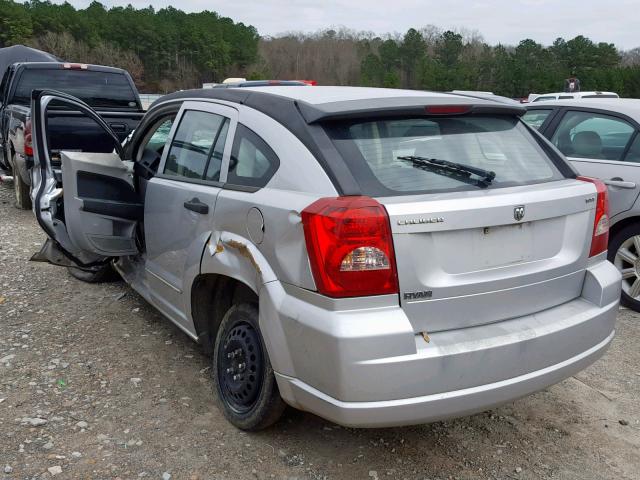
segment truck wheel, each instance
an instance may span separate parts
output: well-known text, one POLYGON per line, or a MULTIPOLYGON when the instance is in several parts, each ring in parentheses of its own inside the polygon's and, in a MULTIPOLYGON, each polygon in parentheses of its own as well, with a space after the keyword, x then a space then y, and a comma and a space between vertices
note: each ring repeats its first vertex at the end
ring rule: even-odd
POLYGON ((623 228, 614 235, 609 242, 608 251, 608 258, 618 269, 622 275, 622 286, 621 303, 625 306, 636 311, 640 311, 640 224, 632 224, 623 228))
POLYGON ((15 153, 12 158, 13 162, 12 168, 13 172, 13 181, 16 198, 16 207, 20 209, 26 210, 31 209, 30 187, 23 181, 16 167, 15 153))
POLYGON ((255 305, 248 303, 241 303, 232 306, 225 315, 220 326, 215 340, 212 370, 217 402, 225 417, 235 426, 243 430, 256 431, 269 427, 279 419, 286 406, 280 396, 273 370, 258 326, 258 310, 255 305))
POLYGON ((108 264, 93 270, 83 270, 79 268, 72 267, 68 267, 68 271, 70 275, 77 279, 87 283, 101 283, 115 281, 119 279, 118 273, 108 264))

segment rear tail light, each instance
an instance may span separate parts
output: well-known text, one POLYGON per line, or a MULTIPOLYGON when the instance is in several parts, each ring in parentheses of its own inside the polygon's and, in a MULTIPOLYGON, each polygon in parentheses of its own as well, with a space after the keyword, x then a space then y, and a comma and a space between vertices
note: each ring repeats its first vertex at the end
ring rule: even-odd
POLYGON ((580 176, 576 179, 592 183, 596 186, 597 194, 595 214, 594 227, 592 237, 591 248, 589 256, 595 256, 607 250, 609 233, 609 203, 607 186, 600 180, 593 178, 580 176))
POLYGON ((335 198, 323 198, 315 202, 302 211, 302 219, 306 243, 312 271, 319 292, 330 297, 347 297, 392 294, 398 292, 398 287, 394 252, 388 215, 383 206, 372 198, 361 196, 348 196, 335 198))
POLYGON ((32 132, 32 123, 30 119, 25 122, 24 133, 24 151, 25 155, 29 156, 33 156, 34 152, 33 153, 32 132))

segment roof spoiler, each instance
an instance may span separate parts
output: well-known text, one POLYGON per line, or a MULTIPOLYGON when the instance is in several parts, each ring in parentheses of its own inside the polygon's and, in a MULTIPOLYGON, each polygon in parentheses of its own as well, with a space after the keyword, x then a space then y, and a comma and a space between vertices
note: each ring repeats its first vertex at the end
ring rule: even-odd
POLYGON ((469 107, 465 109, 459 108, 457 113, 448 113, 448 115, 490 114, 499 115, 521 116, 527 111, 524 107, 517 104, 509 104, 469 97, 448 97, 405 96, 401 97, 389 97, 332 102, 323 104, 313 104, 299 100, 295 103, 307 124, 311 124, 325 121, 346 120, 376 117, 431 116, 435 115, 429 112, 429 107, 469 107))

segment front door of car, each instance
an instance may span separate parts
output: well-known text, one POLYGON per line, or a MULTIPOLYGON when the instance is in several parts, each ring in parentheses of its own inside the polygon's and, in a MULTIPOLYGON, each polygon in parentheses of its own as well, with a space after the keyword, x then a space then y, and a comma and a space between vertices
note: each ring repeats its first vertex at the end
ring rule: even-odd
POLYGON ((567 109, 559 121, 550 140, 565 154, 581 175, 602 179, 608 186, 610 201, 610 209, 611 217, 630 209, 640 193, 640 138, 635 123, 623 116, 591 109, 567 109))
POLYGON ((186 101, 182 106, 172 127, 170 143, 164 149, 158 172, 146 185, 145 212, 146 278, 150 293, 160 308, 171 318, 189 328, 187 313, 190 303, 187 278, 193 278, 199 271, 202 253, 212 231, 216 201, 222 187, 231 147, 229 139, 233 137, 237 122, 237 110, 228 106, 211 103, 186 101))
POLYGON ((66 266, 77 266, 87 269, 101 265, 116 257, 138 253, 136 238, 136 225, 142 221, 143 205, 134 186, 132 162, 122 161, 122 148, 116 135, 96 112, 79 99, 59 91, 33 91, 31 104, 34 151, 34 166, 31 172, 32 182, 31 196, 37 221, 49 238, 40 253, 35 255, 33 259, 66 266), (47 126, 47 111, 51 108, 67 108, 80 112, 95 121, 113 141, 115 153, 61 152, 61 167, 52 167, 47 126))

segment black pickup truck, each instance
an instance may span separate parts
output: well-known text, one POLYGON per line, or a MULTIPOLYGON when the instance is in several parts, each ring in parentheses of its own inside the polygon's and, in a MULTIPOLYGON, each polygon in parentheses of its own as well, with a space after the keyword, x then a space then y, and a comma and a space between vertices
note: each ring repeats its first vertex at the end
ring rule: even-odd
MULTIPOLYGON (((137 90, 129 74, 125 70, 102 66, 57 62, 12 63, 5 71, 0 86, 0 170, 4 170, 13 176, 17 208, 29 209, 31 205, 29 193, 31 181, 29 171, 33 161, 33 152, 30 113, 31 92, 36 89, 47 89, 56 90, 76 96, 95 109, 122 141, 136 128, 143 115, 143 111, 137 90)), ((47 121, 50 141, 49 148, 54 159, 59 151, 66 150, 101 152, 113 151, 113 142, 93 120, 67 107, 50 105, 47 121)))

